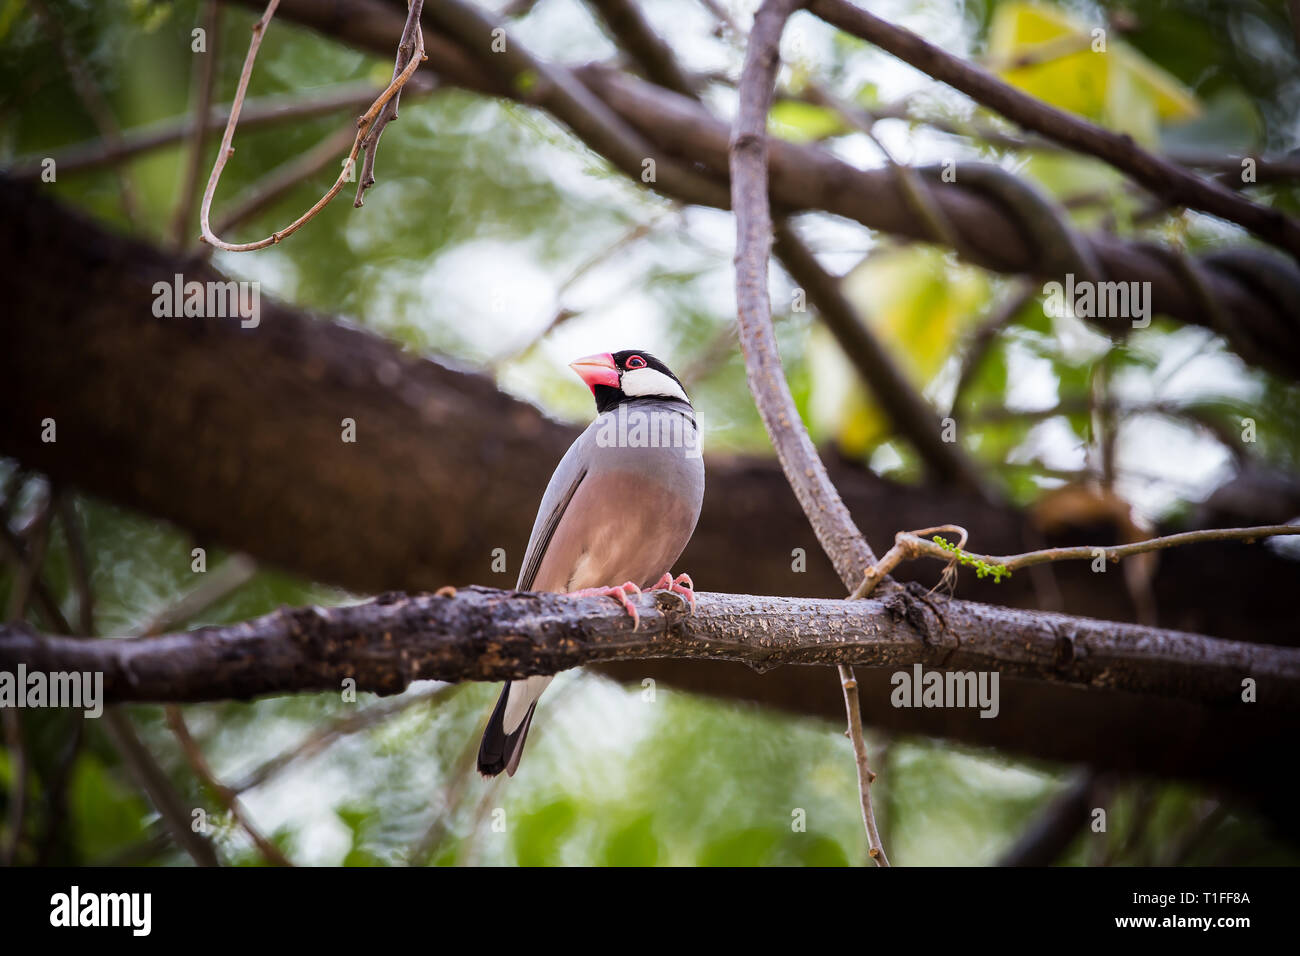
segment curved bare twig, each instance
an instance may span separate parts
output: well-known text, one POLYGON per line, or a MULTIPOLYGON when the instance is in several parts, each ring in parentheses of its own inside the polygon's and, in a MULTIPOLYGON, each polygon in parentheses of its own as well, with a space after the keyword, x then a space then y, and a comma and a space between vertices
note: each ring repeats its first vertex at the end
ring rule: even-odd
MULTIPOLYGON (((295 232, 318 214, 342 189, 354 168, 356 158, 366 138, 379 115, 413 75, 425 58, 422 30, 415 26, 416 52, 404 68, 358 120, 358 130, 351 150, 335 183, 309 210, 288 226, 260 240, 246 243, 230 243, 218 237, 210 226, 211 205, 225 164, 234 151, 231 145, 256 57, 267 28, 281 0, 270 0, 264 13, 255 25, 220 147, 201 203, 200 220, 203 241, 216 248, 231 252, 254 251, 277 243, 295 232)), ((418 9, 413 5, 414 17, 418 19, 418 9)))

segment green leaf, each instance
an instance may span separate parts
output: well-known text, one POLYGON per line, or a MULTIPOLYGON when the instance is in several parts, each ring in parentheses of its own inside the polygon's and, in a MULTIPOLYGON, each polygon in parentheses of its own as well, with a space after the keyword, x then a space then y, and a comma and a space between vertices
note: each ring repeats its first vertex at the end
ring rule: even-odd
POLYGON ((564 797, 516 820, 513 830, 513 844, 518 865, 523 866, 553 865, 558 862, 558 848, 563 839, 573 828, 578 816, 577 803, 571 799, 564 797))
POLYGON ((783 99, 774 104, 769 114, 769 133, 792 142, 803 143, 822 139, 847 132, 848 128, 837 112, 828 108, 790 99, 783 99))
POLYGON ((850 865, 843 846, 837 841, 826 835, 809 833, 793 835, 786 842, 786 850, 792 850, 799 864, 806 866, 827 867, 846 867, 850 865))
POLYGON ((730 833, 707 844, 697 857, 697 864, 703 866, 760 866, 768 863, 779 840, 771 828, 754 827, 730 833))
POLYGON ((654 833, 653 815, 648 813, 636 818, 613 833, 606 841, 602 849, 601 858, 602 866, 655 866, 660 860, 660 844, 654 833))
MULTIPOLYGON (((965 330, 980 319, 987 302, 989 286, 986 276, 974 268, 954 264, 943 250, 920 245, 884 249, 865 258, 843 281, 843 291, 885 347, 895 356, 903 371, 919 390, 928 385, 962 341, 965 330)), ((833 434, 843 453, 857 457, 865 455, 888 435, 888 420, 859 382, 857 373, 828 332, 818 326, 810 337, 809 348, 813 394, 810 409, 813 426, 823 434, 833 434)))

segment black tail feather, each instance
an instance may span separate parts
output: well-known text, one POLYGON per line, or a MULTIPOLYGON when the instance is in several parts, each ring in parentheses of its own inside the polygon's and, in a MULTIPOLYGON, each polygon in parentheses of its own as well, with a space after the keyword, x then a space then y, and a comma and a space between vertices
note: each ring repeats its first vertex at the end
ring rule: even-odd
POLYGON ((506 705, 511 685, 506 683, 484 730, 478 757, 478 771, 485 776, 496 776, 504 770, 508 775, 513 776, 518 766, 536 705, 531 706, 519 727, 512 734, 504 731, 504 720, 506 705))

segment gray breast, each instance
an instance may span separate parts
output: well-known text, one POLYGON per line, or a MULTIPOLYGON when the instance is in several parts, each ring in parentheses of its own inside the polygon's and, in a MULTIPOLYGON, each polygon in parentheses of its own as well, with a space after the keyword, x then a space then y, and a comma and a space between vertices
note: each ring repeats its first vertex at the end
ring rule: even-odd
POLYGON ((564 591, 632 581, 642 586, 651 584, 676 561, 695 528, 703 498, 704 474, 700 436, 690 407, 681 402, 640 399, 599 415, 569 449, 552 477, 535 523, 518 584, 520 589, 564 591))

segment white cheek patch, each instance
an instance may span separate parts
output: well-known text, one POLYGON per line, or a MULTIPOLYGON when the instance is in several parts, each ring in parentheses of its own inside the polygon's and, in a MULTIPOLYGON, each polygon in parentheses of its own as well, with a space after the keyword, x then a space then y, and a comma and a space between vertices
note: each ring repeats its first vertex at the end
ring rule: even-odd
POLYGON ((659 396, 667 398, 676 398, 689 404, 689 399, 680 385, 670 377, 650 367, 624 371, 621 377, 621 388, 625 395, 632 397, 659 396))

